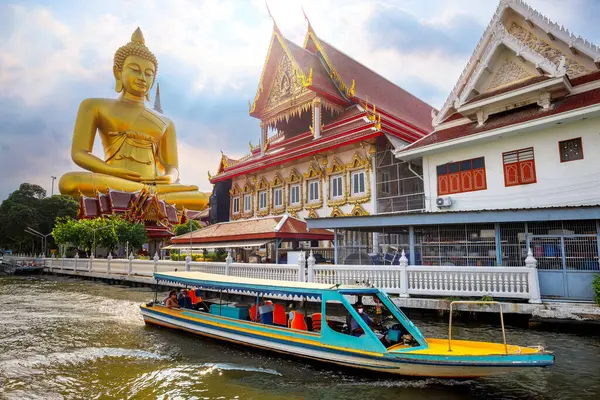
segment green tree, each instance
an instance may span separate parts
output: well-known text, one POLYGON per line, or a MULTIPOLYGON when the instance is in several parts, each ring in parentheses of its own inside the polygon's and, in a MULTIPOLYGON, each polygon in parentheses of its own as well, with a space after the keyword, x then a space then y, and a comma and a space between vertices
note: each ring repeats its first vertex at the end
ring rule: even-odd
POLYGON ((103 248, 111 252, 120 245, 124 247, 128 244, 132 251, 147 242, 147 237, 144 225, 140 223, 132 223, 118 216, 113 217, 103 217, 92 219, 75 220, 68 218, 60 218, 52 232, 55 241, 59 244, 69 245, 86 250, 90 253, 94 251, 94 246, 103 248))
POLYGON ((128 245, 131 249, 132 253, 137 248, 141 248, 143 244, 147 243, 148 239, 146 233, 145 226, 141 223, 132 223, 119 217, 117 217, 112 219, 115 224, 115 228, 118 244, 124 247, 128 245))
MULTIPOLYGON (((13 192, 0 205, 0 247, 10 248, 16 251, 29 251, 35 243, 37 247, 36 251, 41 249, 41 240, 24 232, 29 227, 45 234, 52 231, 57 217, 69 216, 73 218, 77 216, 78 202, 70 197, 58 195, 51 197, 46 197, 46 191, 38 185, 23 183, 17 190, 13 192)), ((52 238, 49 236, 48 249, 52 248, 54 244, 52 238)))
POLYGON ((201 227, 200 223, 195 220, 191 220, 184 224, 175 225, 174 228, 174 232, 176 236, 182 235, 185 234, 190 233, 190 231, 194 231, 200 229, 201 227), (191 229, 190 226, 190 221, 191 223, 191 229))

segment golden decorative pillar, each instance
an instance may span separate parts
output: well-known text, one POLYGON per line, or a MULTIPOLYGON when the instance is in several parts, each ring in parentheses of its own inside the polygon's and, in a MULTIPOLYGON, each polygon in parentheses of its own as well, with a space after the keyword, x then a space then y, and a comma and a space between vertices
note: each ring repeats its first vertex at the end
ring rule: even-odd
POLYGON ((261 134, 260 140, 261 154, 263 154, 264 155, 268 137, 267 138, 268 132, 268 128, 267 124, 262 121, 260 122, 261 134))
POLYGON ((129 192, 135 192, 149 186, 163 199, 171 204, 190 209, 200 210, 206 207, 210 194, 198 192, 198 186, 180 184, 176 132, 174 123, 160 113, 144 106, 155 80, 158 64, 156 57, 146 46, 142 32, 138 27, 131 37, 131 41, 118 49, 114 56, 113 71, 115 79, 115 91, 121 95, 116 99, 90 98, 82 101, 78 111, 72 139, 71 154, 74 163, 86 171, 72 172, 63 175, 58 183, 61 194, 76 196, 80 195, 93 196, 98 192, 106 193, 110 189, 129 192), (100 136, 104 151, 103 160, 92 154, 96 133, 100 136))

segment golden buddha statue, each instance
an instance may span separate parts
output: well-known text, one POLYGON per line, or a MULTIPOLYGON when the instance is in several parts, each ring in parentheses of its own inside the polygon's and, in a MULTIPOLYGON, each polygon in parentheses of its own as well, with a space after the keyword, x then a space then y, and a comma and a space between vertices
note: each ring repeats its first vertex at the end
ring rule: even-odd
POLYGON ((90 98, 82 101, 77 116, 72 141, 71 156, 75 164, 90 172, 71 172, 62 176, 59 182, 59 189, 62 194, 76 196, 80 195, 93 196, 98 192, 107 193, 109 189, 130 192, 140 191, 144 186, 149 187, 168 203, 190 209, 201 210, 206 207, 210 194, 198 192, 198 186, 178 184, 178 158, 175 126, 171 120, 145 106, 145 100, 149 100, 148 93, 154 84, 158 64, 154 55, 146 46, 142 32, 138 27, 127 44, 119 48, 115 54, 113 70, 116 83, 116 92, 121 94, 117 99, 90 98), (100 135, 105 155, 104 161, 91 153, 97 131, 100 135))

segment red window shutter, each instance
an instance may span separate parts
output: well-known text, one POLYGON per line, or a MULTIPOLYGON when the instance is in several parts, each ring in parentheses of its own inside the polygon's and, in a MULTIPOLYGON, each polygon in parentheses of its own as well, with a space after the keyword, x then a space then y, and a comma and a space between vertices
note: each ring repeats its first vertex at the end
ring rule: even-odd
POLYGON ((458 173, 452 173, 454 174, 449 174, 449 193, 458 193, 461 191, 460 178, 460 174, 458 173))
POLYGON ((449 193, 448 175, 442 175, 438 176, 438 195, 445 195, 449 193))
POLYGON ((535 183, 536 181, 535 165, 534 160, 528 160, 526 161, 522 161, 519 163, 520 175, 522 184, 535 183))
POLYGON ((505 186, 512 186, 519 185, 519 163, 513 163, 509 164, 505 164, 504 166, 504 170, 505 186))
POLYGON ((461 181, 461 191, 464 192, 472 191, 473 189, 473 177, 472 170, 470 171, 465 171, 460 173, 461 181))
POLYGON ((484 190, 487 188, 486 185, 486 181, 485 168, 474 169, 473 172, 474 190, 484 190))

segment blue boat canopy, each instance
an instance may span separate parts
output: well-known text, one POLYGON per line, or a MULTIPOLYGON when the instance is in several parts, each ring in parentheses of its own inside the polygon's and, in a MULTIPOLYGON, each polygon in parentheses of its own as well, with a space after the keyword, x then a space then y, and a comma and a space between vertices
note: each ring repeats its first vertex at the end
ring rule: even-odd
POLYGON ((261 279, 238 277, 233 276, 186 271, 182 272, 154 273, 154 278, 158 281, 173 283, 177 283, 193 287, 209 289, 228 290, 236 290, 261 294, 275 294, 321 298, 321 294, 325 291, 336 291, 342 294, 348 295, 359 294, 374 294, 378 292, 378 289, 365 286, 351 285, 336 285, 317 283, 286 281, 269 280, 261 279))

